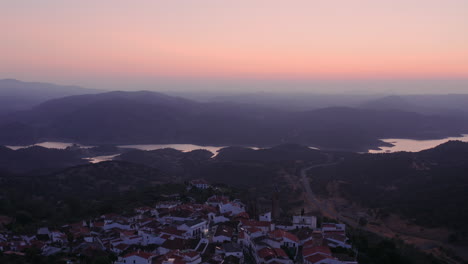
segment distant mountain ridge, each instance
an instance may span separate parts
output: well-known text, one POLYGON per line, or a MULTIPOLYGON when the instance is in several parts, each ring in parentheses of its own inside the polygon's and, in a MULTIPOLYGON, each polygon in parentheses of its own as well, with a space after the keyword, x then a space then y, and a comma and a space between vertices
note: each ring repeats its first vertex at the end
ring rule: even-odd
POLYGON ((69 141, 88 144, 156 144, 189 143, 203 145, 230 145, 270 146, 290 142, 331 149, 358 150, 362 151, 380 144, 379 138, 403 137, 418 138, 434 138, 465 133, 468 129, 467 119, 421 114, 396 110, 374 110, 345 107, 335 107, 299 112, 280 111, 267 108, 229 103, 203 103, 159 93, 146 91, 132 92, 117 91, 97 94, 79 95, 50 100, 28 110, 15 113, 0 121, 0 144, 29 144, 41 140, 69 141))
POLYGON ((58 85, 49 83, 31 82, 25 82, 14 79, 0 79, 0 113, 8 113, 21 110, 26 110, 38 104, 51 99, 80 94, 92 94, 102 92, 98 90, 79 87, 80 86, 58 85))

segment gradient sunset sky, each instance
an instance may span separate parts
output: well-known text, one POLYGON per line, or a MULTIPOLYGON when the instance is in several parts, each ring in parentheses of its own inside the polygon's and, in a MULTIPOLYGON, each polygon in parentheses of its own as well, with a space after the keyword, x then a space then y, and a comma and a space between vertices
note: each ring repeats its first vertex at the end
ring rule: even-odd
POLYGON ((326 89, 317 84, 328 82, 339 84, 353 82, 379 83, 375 89, 403 83, 402 90, 412 82, 418 82, 416 91, 440 92, 463 91, 468 89, 468 0, 218 0, 12 0, 0 2, 0 78, 13 78, 32 81, 44 81, 111 89, 149 89, 232 89, 287 90, 290 84, 300 90, 326 89))

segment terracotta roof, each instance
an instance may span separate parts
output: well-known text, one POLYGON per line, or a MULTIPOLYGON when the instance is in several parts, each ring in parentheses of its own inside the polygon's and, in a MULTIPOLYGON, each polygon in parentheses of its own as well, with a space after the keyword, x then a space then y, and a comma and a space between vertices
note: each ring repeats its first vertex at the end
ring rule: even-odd
POLYGON ((234 229, 232 227, 223 225, 219 225, 217 228, 215 233, 214 236, 222 236, 231 237, 233 234, 234 233, 234 229))
POLYGON ((347 241, 347 237, 345 235, 337 234, 326 234, 325 237, 325 239, 332 239, 338 241, 343 242, 343 243, 347 241))
POLYGON ((168 239, 163 242, 162 247, 168 249, 175 250, 180 249, 178 250, 184 249, 185 245, 185 241, 182 239, 178 238, 174 238, 173 240, 168 239))
POLYGON ((187 232, 185 231, 176 229, 175 227, 169 226, 170 227, 166 227, 161 230, 162 233, 170 234, 171 235, 182 236, 187 232))
POLYGON ((246 212, 242 212, 234 216, 236 218, 240 218, 249 219, 250 217, 248 213, 246 212))
POLYGON ((287 254, 280 248, 272 248, 266 247, 264 248, 263 248, 258 251, 257 252, 258 256, 262 258, 263 259, 268 260, 274 258, 288 258, 287 254))
POLYGON ((262 232, 262 230, 256 227, 251 227, 246 229, 250 234, 258 232, 262 232))
POLYGON ((315 246, 313 247, 305 248, 303 251, 303 256, 310 256, 316 254, 321 254, 331 256, 332 254, 330 248, 327 246, 315 246))
POLYGON ((193 258, 199 256, 199 253, 195 251, 194 251, 190 250, 192 251, 181 252, 182 255, 187 256, 190 258, 193 258))
POLYGON ((157 256, 153 254, 148 252, 138 251, 137 252, 133 252, 126 255, 123 257, 125 258, 133 256, 137 256, 145 259, 149 259, 154 257, 157 256))
POLYGON ((325 259, 334 259, 331 257, 326 255, 320 254, 316 254, 311 256, 305 257, 305 259, 306 261, 313 264, 315 263, 319 263, 321 261, 325 259))
POLYGON ((94 222, 93 225, 95 227, 103 227, 104 226, 104 222, 94 222))
POLYGON ((128 248, 129 246, 128 244, 122 243, 115 246, 115 248, 116 248, 123 251, 124 250, 128 248))
POLYGON ((299 242, 299 239, 294 235, 290 233, 283 230, 277 229, 276 230, 269 232, 269 234, 270 238, 277 239, 281 239, 286 238, 297 243, 299 242))

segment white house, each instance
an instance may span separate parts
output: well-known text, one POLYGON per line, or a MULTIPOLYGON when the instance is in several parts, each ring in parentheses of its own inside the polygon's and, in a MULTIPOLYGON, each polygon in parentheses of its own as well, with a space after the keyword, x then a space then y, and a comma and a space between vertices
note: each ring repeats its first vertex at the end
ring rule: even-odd
POLYGON ((240 213, 245 212, 245 207, 242 203, 234 202, 230 202, 228 203, 227 203, 219 205, 219 209, 221 214, 229 213, 232 215, 236 215, 240 213))
POLYGON ((138 251, 137 252, 133 252, 126 255, 122 257, 120 257, 117 263, 122 264, 151 264, 154 257, 155 259, 156 255, 151 253, 138 251))
POLYGON ((346 228, 346 226, 345 224, 327 223, 323 223, 322 226, 322 231, 326 232, 327 231, 342 231, 344 232, 346 228))
POLYGON ((268 233, 268 237, 270 241, 273 241, 279 244, 279 246, 276 244, 272 246, 279 247, 283 246, 285 247, 292 248, 296 248, 300 245, 299 240, 295 235, 283 230, 277 229, 268 233))
POLYGON ((296 228, 305 228, 316 229, 317 227, 317 218, 314 216, 308 216, 296 215, 298 216, 293 216, 293 227, 296 228))
POLYGON ((190 185, 193 187, 200 189, 208 189, 210 186, 208 182, 203 179, 198 179, 190 181, 190 185))
POLYGON ((257 251, 257 255, 256 253, 255 255, 257 263, 273 263, 273 262, 285 264, 293 264, 293 261, 289 259, 289 258, 285 252, 280 248, 274 248, 266 247, 257 251))
POLYGON ((271 222, 272 220, 271 212, 266 212, 268 213, 265 213, 261 215, 259 215, 259 221, 264 221, 271 222))
POLYGON ((208 219, 215 224, 221 223, 223 222, 227 222, 231 220, 225 216, 218 213, 218 214, 211 212, 206 215, 208 215, 208 219))
POLYGON ((215 195, 212 196, 208 198, 206 203, 211 206, 215 207, 219 207, 218 206, 229 202, 229 198, 225 196, 215 195))
POLYGON ((204 236, 208 230, 208 225, 207 221, 201 219, 198 219, 194 220, 184 221, 183 224, 178 226, 177 229, 180 230, 186 231, 186 236, 192 238, 199 238, 204 236))

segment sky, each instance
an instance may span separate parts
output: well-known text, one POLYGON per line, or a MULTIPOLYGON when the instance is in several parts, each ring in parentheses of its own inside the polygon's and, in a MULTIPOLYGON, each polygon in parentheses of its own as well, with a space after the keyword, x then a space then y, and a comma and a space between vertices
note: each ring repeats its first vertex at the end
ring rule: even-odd
POLYGON ((392 90, 418 92, 468 92, 468 0, 191 0, 1 0, 0 5, 0 78, 13 78, 29 81, 43 81, 107 89, 240 90, 284 91, 293 90, 316 91, 383 91, 392 90))

